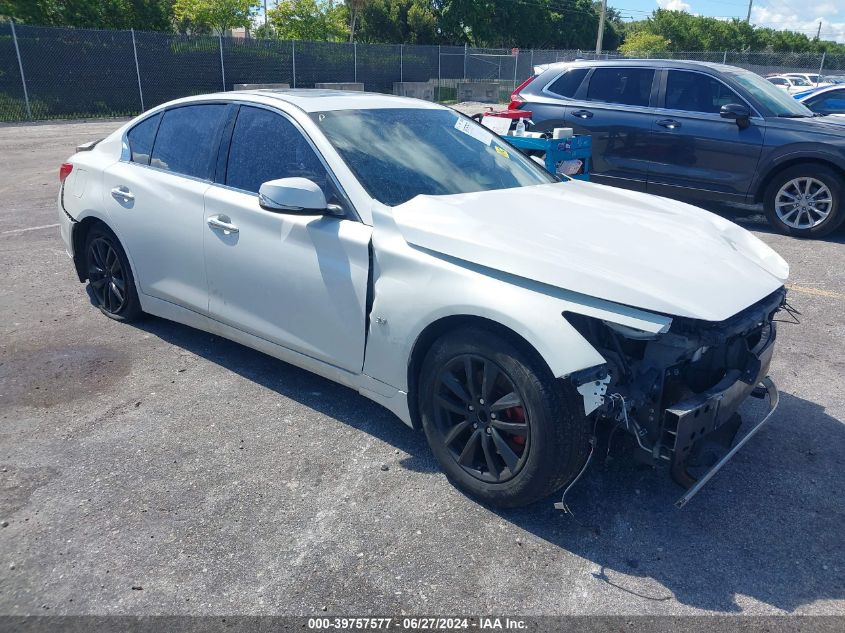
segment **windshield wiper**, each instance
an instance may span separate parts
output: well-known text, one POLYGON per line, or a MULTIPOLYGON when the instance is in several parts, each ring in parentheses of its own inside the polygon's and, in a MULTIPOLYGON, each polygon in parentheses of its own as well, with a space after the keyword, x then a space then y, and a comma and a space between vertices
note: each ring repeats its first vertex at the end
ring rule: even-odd
POLYGON ((779 118, 810 118, 812 117, 807 115, 801 114, 780 114, 776 116, 779 118))

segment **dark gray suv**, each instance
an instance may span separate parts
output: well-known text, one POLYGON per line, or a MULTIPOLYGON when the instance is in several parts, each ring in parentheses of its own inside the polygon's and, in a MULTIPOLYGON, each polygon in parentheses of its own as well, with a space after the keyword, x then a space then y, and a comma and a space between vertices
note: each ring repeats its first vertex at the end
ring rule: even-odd
POLYGON ((816 114, 784 92, 750 71, 725 65, 667 60, 623 60, 561 63, 541 67, 513 93, 510 107, 531 111, 535 131, 549 131, 556 127, 573 127, 576 133, 593 135, 593 179, 598 182, 680 199, 747 203, 762 202, 769 221, 781 232, 804 237, 819 237, 834 231, 845 219, 845 124, 816 114))

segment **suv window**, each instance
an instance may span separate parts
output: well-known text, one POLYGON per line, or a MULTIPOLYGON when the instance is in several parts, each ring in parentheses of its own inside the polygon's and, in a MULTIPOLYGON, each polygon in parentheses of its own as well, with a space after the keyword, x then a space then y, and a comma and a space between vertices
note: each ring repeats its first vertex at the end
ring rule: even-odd
POLYGON ((296 177, 308 178, 320 186, 328 201, 332 199, 333 188, 329 184, 327 171, 302 133, 284 116, 262 108, 242 106, 236 120, 229 152, 225 184, 240 189, 257 193, 262 183, 279 178, 296 177))
POLYGON ((655 72, 653 69, 641 68, 614 68, 596 68, 591 76, 587 96, 587 100, 636 106, 648 106, 655 72))
POLYGON ((199 105, 178 107, 167 111, 163 115, 152 153, 151 166, 186 175, 209 180, 212 174, 212 167, 216 162, 220 131, 225 121, 226 104, 203 104, 199 105))
POLYGON ((589 68, 574 68, 567 71, 552 83, 548 86, 547 90, 557 95, 570 98, 573 97, 589 71, 589 68))
POLYGON ((150 156, 161 117, 160 113, 146 119, 135 126, 129 131, 127 135, 130 151, 130 161, 145 165, 149 165, 150 161, 150 156))
POLYGON ((670 70, 668 73, 665 100, 665 107, 669 109, 706 113, 718 113, 723 105, 743 102, 733 91, 716 79, 700 73, 670 70))

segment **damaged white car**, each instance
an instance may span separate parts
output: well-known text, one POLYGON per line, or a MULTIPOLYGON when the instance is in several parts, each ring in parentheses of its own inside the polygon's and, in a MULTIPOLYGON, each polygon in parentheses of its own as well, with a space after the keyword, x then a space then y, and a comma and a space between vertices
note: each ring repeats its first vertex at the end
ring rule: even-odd
POLYGON ((737 408, 748 395, 767 396, 773 409, 777 393, 767 374, 776 333, 774 315, 785 306, 786 262, 760 240, 724 219, 680 202, 577 181, 558 180, 497 136, 453 110, 417 100, 360 93, 292 90, 226 93, 181 99, 150 110, 100 141, 82 146, 62 167, 58 206, 62 233, 80 281, 87 281, 91 299, 107 317, 128 321, 149 313, 218 334, 349 386, 388 408, 409 426, 424 429, 434 454, 453 483, 481 500, 504 507, 528 504, 566 486, 586 467, 600 421, 632 434, 640 457, 669 468, 676 481, 690 488, 681 505, 736 451, 737 408), (733 449, 700 476, 690 474, 701 446, 714 438, 733 449))

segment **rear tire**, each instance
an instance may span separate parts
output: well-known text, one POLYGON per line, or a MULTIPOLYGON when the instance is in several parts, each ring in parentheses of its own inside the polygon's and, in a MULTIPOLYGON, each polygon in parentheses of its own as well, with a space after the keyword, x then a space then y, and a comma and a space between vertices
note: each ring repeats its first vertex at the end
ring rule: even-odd
POLYGON ((845 218, 845 204, 843 200, 843 176, 827 166, 811 163, 804 163, 788 168, 776 175, 767 187, 764 197, 764 208, 769 223, 781 233, 798 237, 815 238, 826 236, 839 228, 845 218))
POLYGON ((570 385, 557 381, 539 356, 514 339, 484 329, 462 328, 445 334, 433 344, 423 363, 420 375, 418 403, 422 424, 432 451, 450 480, 460 489, 484 502, 501 507, 523 506, 543 498, 564 486, 576 476, 587 456, 589 427, 577 391, 570 385))
POLYGON ((85 242, 85 262, 88 281, 88 291, 92 301, 105 316, 115 320, 127 322, 137 320, 143 314, 129 261, 123 248, 115 234, 103 224, 99 224, 89 230, 85 242))

